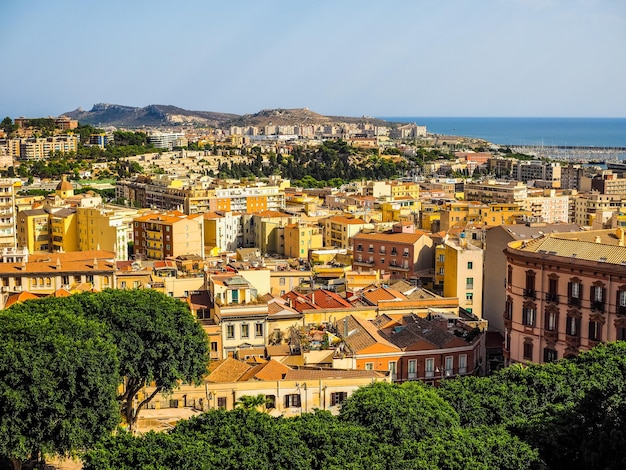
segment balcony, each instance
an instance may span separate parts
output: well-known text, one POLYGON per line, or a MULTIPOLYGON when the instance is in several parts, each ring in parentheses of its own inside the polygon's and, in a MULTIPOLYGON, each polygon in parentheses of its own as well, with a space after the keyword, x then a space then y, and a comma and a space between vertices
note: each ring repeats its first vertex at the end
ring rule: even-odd
POLYGON ((524 289, 523 292, 523 297, 525 298, 536 299, 536 291, 533 289, 524 289))
POLYGON ((544 336, 546 340, 551 340, 558 341, 558 331, 553 331, 548 330, 544 331, 544 336))
POLYGON ((605 310, 605 305, 604 301, 591 301, 591 310, 593 311, 604 312, 605 310))
POLYGON ((558 294, 554 293, 546 293, 545 298, 546 301, 550 303, 559 303, 559 298, 558 294))
POLYGON ((626 315, 626 306, 618 305, 616 309, 616 313, 619 315, 626 315))
POLYGON ((370 266, 374 265, 374 260, 354 260, 353 263, 355 265, 365 265, 370 266))
POLYGON ((580 307, 581 305, 581 299, 576 297, 568 297, 568 304, 569 306, 580 307))
POLYGON ((566 337, 566 343, 569 347, 573 347, 577 348, 579 347, 581 342, 580 337, 581 336, 575 335, 571 335, 567 334, 566 337))

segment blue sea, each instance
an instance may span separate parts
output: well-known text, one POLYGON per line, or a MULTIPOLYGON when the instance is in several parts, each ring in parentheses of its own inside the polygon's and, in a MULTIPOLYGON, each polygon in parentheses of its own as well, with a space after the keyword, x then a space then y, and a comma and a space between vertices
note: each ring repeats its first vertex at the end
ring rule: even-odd
POLYGON ((480 138, 499 145, 536 146, 621 147, 626 149, 626 118, 519 118, 449 117, 381 117, 381 119, 392 122, 414 123, 426 126, 429 133, 444 135, 453 135, 480 138))

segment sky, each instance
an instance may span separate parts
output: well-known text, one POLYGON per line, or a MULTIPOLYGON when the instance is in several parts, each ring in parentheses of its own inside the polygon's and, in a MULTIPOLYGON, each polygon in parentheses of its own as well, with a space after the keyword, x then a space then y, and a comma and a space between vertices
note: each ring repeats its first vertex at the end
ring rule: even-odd
POLYGON ((90 109, 96 102, 140 107, 152 104, 172 105, 187 109, 249 115, 264 109, 306 107, 321 114, 338 116, 509 117, 626 117, 626 0, 398 0, 392 1, 346 0, 291 1, 273 0, 210 1, 112 0, 97 3, 83 0, 0 0, 0 43, 2 47, 0 75, 0 118, 57 116, 80 107, 90 109))

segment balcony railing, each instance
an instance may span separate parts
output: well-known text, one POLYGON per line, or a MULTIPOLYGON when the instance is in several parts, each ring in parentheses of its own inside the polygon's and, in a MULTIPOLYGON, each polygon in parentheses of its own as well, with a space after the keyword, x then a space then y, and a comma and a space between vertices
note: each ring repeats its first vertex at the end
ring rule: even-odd
POLYGON ((580 307, 581 305, 581 299, 577 297, 570 297, 572 296, 568 297, 568 304, 569 306, 573 306, 580 307))
POLYGON ((605 310, 605 305, 604 301, 591 301, 591 310, 594 311, 604 312, 605 310))
POLYGON ((559 296, 555 293, 546 293, 546 299, 544 299, 548 302, 559 303, 559 296))
POLYGON ((616 311, 617 314, 620 315, 626 315, 626 306, 618 305, 616 311))
POLYGON ((536 291, 533 289, 524 289, 523 292, 523 297, 526 298, 536 299, 536 291))

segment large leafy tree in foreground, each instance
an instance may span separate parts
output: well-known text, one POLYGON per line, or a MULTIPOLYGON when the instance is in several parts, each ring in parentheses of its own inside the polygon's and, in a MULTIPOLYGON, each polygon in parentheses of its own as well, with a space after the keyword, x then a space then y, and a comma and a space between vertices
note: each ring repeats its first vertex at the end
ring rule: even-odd
POLYGON ((135 426, 139 413, 157 394, 170 392, 181 383, 198 384, 206 373, 209 359, 209 347, 207 337, 202 328, 192 315, 187 304, 150 289, 128 290, 108 290, 94 294, 83 294, 67 298, 78 303, 80 309, 87 317, 97 319, 108 326, 117 346, 120 366, 119 371, 124 380, 123 391, 119 397, 124 418, 131 428, 135 426), (152 384, 156 387, 150 395, 135 403, 139 391, 146 386, 152 384))
POLYGON ((119 421, 119 409, 116 398, 119 379, 116 349, 104 325, 76 314, 60 303, 43 301, 38 306, 47 311, 45 315, 31 310, 29 302, 0 312, 0 422, 0 454, 19 462, 25 460, 40 460, 46 455, 68 455, 92 446, 97 440, 111 432, 119 421))

